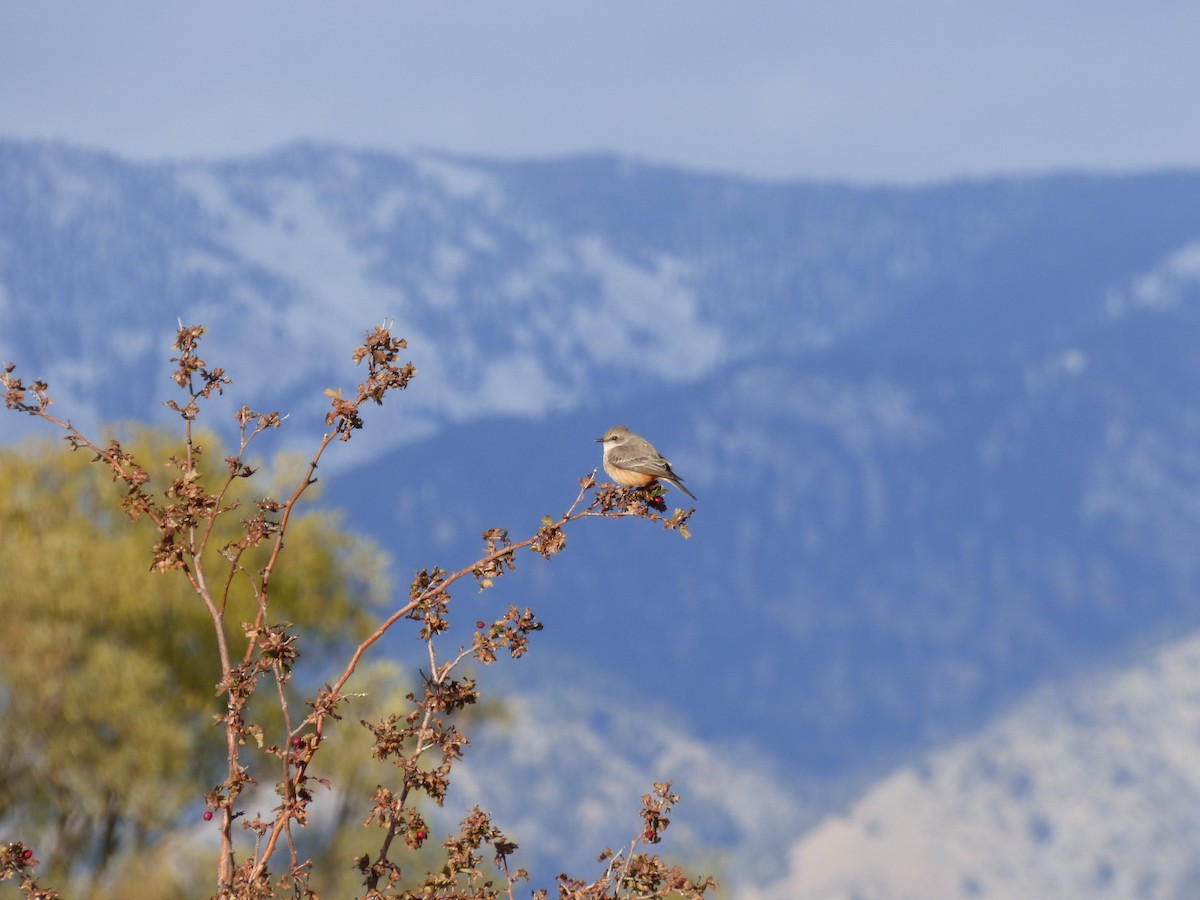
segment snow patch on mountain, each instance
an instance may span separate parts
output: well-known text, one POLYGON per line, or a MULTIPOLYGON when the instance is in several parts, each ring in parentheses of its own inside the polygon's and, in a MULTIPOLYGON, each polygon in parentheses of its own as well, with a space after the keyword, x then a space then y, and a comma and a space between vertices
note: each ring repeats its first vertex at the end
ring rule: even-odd
POLYGON ((1166 256, 1150 270, 1130 279, 1127 285, 1109 291, 1105 299, 1105 311, 1109 318, 1116 319, 1135 309, 1150 309, 1165 310, 1175 308, 1188 296, 1195 293, 1200 286, 1200 241, 1192 241, 1166 256))
POLYGON ((506 695, 502 719, 472 737, 471 751, 456 770, 453 800, 460 792, 494 813, 503 830, 524 846, 536 847, 540 857, 570 871, 587 871, 600 849, 625 845, 640 833, 640 799, 656 782, 669 781, 681 800, 661 848, 669 857, 711 864, 714 847, 730 855, 727 874, 769 870, 782 851, 786 835, 796 832, 803 813, 796 796, 782 786, 779 774, 760 755, 746 748, 732 749, 701 740, 656 711, 628 703, 602 691, 558 685, 532 693, 506 695))
POLYGON ((1115 673, 1080 677, 1037 693, 981 732, 893 772, 867 791, 843 814, 829 816, 794 842, 787 874, 772 884, 738 894, 746 900, 867 900, 922 900, 929 897, 1054 898, 1140 897, 1192 898, 1200 886, 1200 704, 1200 635, 1194 634, 1163 649, 1144 662, 1115 673))
MULTIPOLYGON (((634 260, 599 233, 568 235, 550 222, 511 209, 495 178, 480 168, 425 153, 412 160, 417 180, 382 185, 364 216, 331 206, 334 190, 318 175, 302 181, 284 173, 255 181, 247 191, 236 173, 195 165, 179 169, 175 183, 197 202, 209 239, 181 249, 174 262, 181 279, 196 278, 207 284, 187 313, 227 339, 236 357, 257 362, 259 371, 241 375, 286 390, 311 377, 311 369, 273 367, 263 344, 284 346, 312 361, 347 356, 350 341, 364 325, 394 319, 421 374, 405 404, 423 435, 440 422, 460 422, 493 415, 539 416, 574 409, 594 395, 599 371, 600 395, 617 396, 651 381, 684 382, 705 376, 724 357, 723 339, 717 323, 705 320, 692 285, 692 267, 667 253, 634 260), (388 261, 401 253, 410 254, 407 269, 398 272, 388 261), (416 234, 425 248, 415 256, 403 241, 416 234)), ((386 440, 402 442, 415 431, 411 420, 392 433, 386 440)), ((342 178, 355 175, 333 166, 342 178)))

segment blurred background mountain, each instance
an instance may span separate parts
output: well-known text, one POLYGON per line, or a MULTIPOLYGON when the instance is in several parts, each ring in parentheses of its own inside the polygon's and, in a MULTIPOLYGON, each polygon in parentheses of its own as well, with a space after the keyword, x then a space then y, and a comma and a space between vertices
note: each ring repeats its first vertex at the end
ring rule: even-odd
MULTIPOLYGON (((485 676, 505 686, 518 727, 486 726, 462 779, 522 825, 515 839, 554 851, 534 866, 544 879, 624 837, 595 827, 631 812, 652 779, 678 779, 691 854, 721 854, 731 882, 768 891, 794 858, 819 867, 800 847, 843 813, 851 816, 916 760, 940 791, 972 796, 979 783, 945 778, 972 740, 998 760, 1036 740, 995 737, 1073 721, 1068 697, 1121 684, 1196 631, 1200 567, 1200 173, 994 178, 898 188, 749 180, 596 155, 521 163, 430 152, 392 154, 310 142, 231 160, 142 163, 66 144, 0 140, 0 359, 50 383, 57 413, 87 428, 120 421, 170 422, 169 345, 179 320, 209 328, 202 355, 235 379, 206 425, 230 435, 238 405, 290 415, 276 445, 304 451, 323 431, 324 389, 358 382, 349 353, 369 325, 393 318, 418 368, 418 380, 320 473, 326 503, 391 553, 400 585, 419 567, 469 562, 487 526, 523 533, 566 508, 601 457, 593 439, 620 422, 651 438, 699 496, 691 541, 647 532, 643 522, 583 523, 551 566, 531 556, 515 577, 479 598, 461 591, 464 624, 509 602, 532 606, 547 625, 528 658, 485 676), (590 804, 564 810, 554 779, 595 793, 590 804), (502 785, 470 773, 498 759, 521 775, 502 785), (539 822, 527 798, 556 813, 539 822), (627 782, 620 797, 600 785, 627 782)), ((1061 896, 1089 896, 1099 882, 1121 897, 1139 853, 1110 850, 1103 862, 1060 873, 1061 896)), ((1000 866, 911 896, 1019 896, 1029 886, 1000 866)), ((1158 716, 1194 716, 1193 665, 1167 672, 1158 716)), ((1091 796, 1134 792, 1163 759, 1150 753, 1119 763, 1129 777, 1092 782, 1091 796)), ((1185 849, 1161 858, 1151 897, 1194 883, 1195 855, 1185 849)), ((1138 704, 1094 700, 1107 737, 1141 735, 1138 704)), ((0 418, 0 440, 11 443, 39 429, 11 413, 0 418)), ((1129 824, 1129 847, 1155 847, 1151 815, 1129 824)), ((1185 789, 1154 793, 1154 808, 1196 800, 1190 774, 1185 789)), ((837 873, 802 896, 853 896, 837 873)), ((1080 797, 1064 790, 1044 801, 1048 823, 1080 797)), ((1175 763, 1200 762, 1195 731, 1178 743, 1175 763)), ((887 834, 904 834, 908 801, 889 812, 887 834)), ((1064 765, 1054 753, 1029 751, 1026 767, 1064 765)), ((1054 827, 1029 852, 1055 857, 1054 827)), ((878 886, 905 884, 885 868, 871 870, 878 886)), ((953 827, 947 814, 906 828, 953 827)), ((988 802, 1026 803, 1019 788, 988 802)), ((418 659, 403 637, 388 652, 418 659)))

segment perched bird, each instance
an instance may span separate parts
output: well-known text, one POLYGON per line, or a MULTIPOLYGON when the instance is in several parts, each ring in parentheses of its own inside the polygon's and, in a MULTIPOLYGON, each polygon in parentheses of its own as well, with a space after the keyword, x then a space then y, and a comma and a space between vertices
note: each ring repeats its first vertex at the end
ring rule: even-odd
POLYGON ((660 480, 667 482, 680 490, 695 500, 695 495, 683 485, 682 478, 674 472, 669 461, 660 454, 653 445, 623 425, 617 425, 595 440, 603 444, 603 467, 612 480, 625 487, 643 487, 660 480))

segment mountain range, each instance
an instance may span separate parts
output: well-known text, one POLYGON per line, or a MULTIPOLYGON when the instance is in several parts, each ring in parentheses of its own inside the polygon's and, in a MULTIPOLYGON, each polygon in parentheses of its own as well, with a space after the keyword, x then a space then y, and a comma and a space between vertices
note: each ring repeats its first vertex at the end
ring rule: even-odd
MULTIPOLYGON (((805 897, 1005 896, 994 867, 1021 868, 1017 855, 957 867, 946 881, 904 880, 904 854, 862 849, 906 832, 894 809, 926 810, 922 833, 955 827, 951 806, 967 797, 1026 816, 1029 795, 962 776, 984 754, 1004 768, 1069 709, 1035 699, 1071 689, 1121 691, 1121 673, 1155 665, 1161 642, 1196 630, 1200 577, 1200 173, 1054 174, 906 187, 760 181, 599 156, 520 161, 297 144, 251 158, 143 163, 61 144, 0 140, 0 358, 49 381, 60 413, 85 426, 127 419, 169 422, 169 346, 179 320, 208 327, 203 356, 231 373, 226 423, 240 404, 289 414, 281 446, 310 448, 323 430, 324 389, 358 383, 350 351, 370 325, 389 320, 408 339, 418 379, 322 470, 323 503, 345 508, 349 525, 378 539, 393 556, 400 583, 417 567, 469 563, 487 526, 531 533, 543 515, 563 512, 601 459, 596 437, 621 422, 654 441, 700 498, 687 542, 638 522, 582 522, 553 564, 531 556, 491 593, 460 598, 473 610, 511 602, 533 606, 547 625, 530 655, 499 676, 537 721, 558 721, 619 757, 653 732, 655 746, 694 748, 693 756, 663 751, 623 771, 666 781, 674 758, 702 794, 696 853, 725 852, 731 877, 752 897, 782 877, 805 897), (810 872, 809 852, 870 861, 861 876, 796 881, 787 854, 810 872), (714 797, 702 787, 714 772, 739 797, 714 797)), ((1094 853, 1099 881, 1048 896, 1164 896, 1168 878, 1134 893, 1125 855, 1094 853)), ((1138 735, 1137 705, 1106 699, 1087 707, 1111 734, 1138 735)), ((1133 756, 1129 778, 1098 778, 1095 791, 1137 793, 1151 757, 1133 756)), ((632 811, 649 782, 629 787, 596 803, 632 811)), ((554 825, 565 852, 586 829, 582 813, 554 825)), ((35 429, 11 414, 0 419, 0 440, 13 441, 35 429)), ((1052 796, 1038 795, 1048 827, 1062 835, 1052 796)), ((1172 795, 1145 794, 1145 827, 1172 795)), ((1026 852, 1053 855, 1061 842, 1034 837, 1026 852)), ((1070 766, 1070 746, 1056 744, 1053 766, 1070 766)), ((564 737, 563 754, 587 756, 564 737)))

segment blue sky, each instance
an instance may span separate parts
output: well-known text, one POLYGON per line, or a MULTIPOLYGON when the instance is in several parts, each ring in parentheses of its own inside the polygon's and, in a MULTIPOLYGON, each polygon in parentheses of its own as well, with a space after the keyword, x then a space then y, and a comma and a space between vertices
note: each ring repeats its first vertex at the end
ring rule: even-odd
POLYGON ((773 178, 809 177, 916 183, 958 176, 1084 168, 1104 170, 1200 165, 1200 4, 1170 0, 1141 2, 1013 0, 1000 5, 941 0, 855 0, 822 4, 785 0, 611 0, 602 4, 546 0, 317 2, 313 0, 169 2, 162 0, 7 2, 0 7, 0 134, 12 137, 62 138, 140 158, 228 155, 259 151, 302 136, 399 151, 424 146, 497 156, 542 156, 606 149, 643 159, 773 178))

